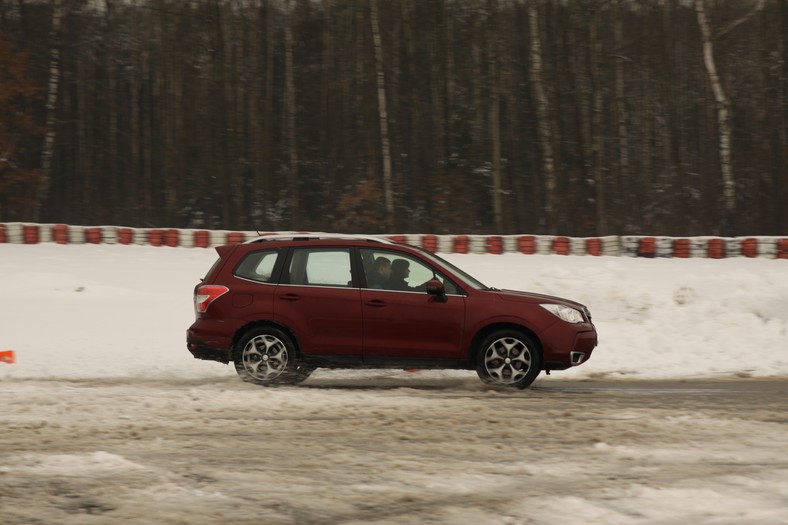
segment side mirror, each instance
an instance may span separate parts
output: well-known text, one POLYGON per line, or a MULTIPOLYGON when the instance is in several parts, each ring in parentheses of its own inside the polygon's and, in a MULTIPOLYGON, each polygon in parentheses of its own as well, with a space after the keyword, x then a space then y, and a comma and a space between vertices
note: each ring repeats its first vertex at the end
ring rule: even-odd
POLYGON ((426 291, 428 295, 435 295, 438 302, 446 302, 447 298, 444 285, 440 280, 436 279, 431 279, 425 283, 426 285, 426 291))

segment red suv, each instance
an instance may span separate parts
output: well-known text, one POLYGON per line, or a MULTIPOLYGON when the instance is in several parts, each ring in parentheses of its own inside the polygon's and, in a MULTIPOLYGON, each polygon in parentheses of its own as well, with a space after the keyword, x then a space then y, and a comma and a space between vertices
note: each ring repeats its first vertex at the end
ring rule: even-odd
POLYGON ((557 297, 491 288, 432 253, 383 238, 325 234, 267 235, 246 243, 216 247, 219 258, 194 292, 196 320, 187 331, 187 346, 195 358, 233 363, 242 380, 262 385, 294 384, 304 380, 317 368, 432 368, 475 369, 483 382, 526 389, 541 371, 562 370, 586 362, 597 344, 597 334, 586 306, 557 297))

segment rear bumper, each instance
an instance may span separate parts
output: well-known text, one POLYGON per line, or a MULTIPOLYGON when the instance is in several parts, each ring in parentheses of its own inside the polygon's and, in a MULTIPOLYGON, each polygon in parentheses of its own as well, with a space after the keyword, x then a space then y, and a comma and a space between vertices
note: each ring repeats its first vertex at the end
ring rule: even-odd
POLYGON ((210 348, 206 346, 196 346, 192 343, 188 343, 187 347, 194 357, 196 359, 203 359, 207 361, 217 361, 226 364, 230 362, 230 352, 221 348, 210 348))
POLYGON ((221 349, 209 347, 194 341, 189 341, 186 346, 196 360, 197 359, 215 361, 226 364, 230 362, 230 351, 226 349, 221 349))
POLYGON ((186 336, 187 348, 195 358, 199 359, 216 361, 224 363, 229 363, 232 359, 232 341, 223 331, 216 328, 225 328, 218 326, 212 326, 216 323, 197 320, 187 331, 186 336))

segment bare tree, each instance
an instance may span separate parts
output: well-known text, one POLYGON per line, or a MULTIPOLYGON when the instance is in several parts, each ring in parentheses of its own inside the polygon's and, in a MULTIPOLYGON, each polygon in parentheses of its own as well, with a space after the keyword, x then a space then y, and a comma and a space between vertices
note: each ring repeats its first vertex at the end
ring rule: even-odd
POLYGON ((491 152, 492 160, 492 168, 491 172, 492 180, 493 224, 497 232, 503 231, 502 179, 501 168, 501 121, 500 110, 501 98, 500 57, 502 50, 500 43, 498 4, 497 0, 489 0, 489 5, 492 29, 491 30, 488 61, 490 65, 490 112, 489 123, 492 148, 491 152))
POLYGON ((47 88, 45 136, 41 154, 41 163, 42 175, 34 206, 32 221, 40 221, 41 211, 48 198, 50 188, 52 180, 52 161, 55 147, 57 118, 57 104, 60 86, 60 29, 65 10, 64 0, 54 0, 52 7, 50 37, 50 58, 47 88))
POLYGON ((378 110, 378 116, 380 129, 381 149, 383 168, 382 178, 383 182, 384 200, 388 226, 393 228, 394 220, 394 202, 392 184, 392 167, 390 150, 386 82, 380 32, 378 9, 378 0, 370 0, 370 18, 373 40, 375 62, 378 110))
POLYGON ((531 0, 528 7, 528 13, 530 36, 530 71, 532 79, 531 84, 536 105, 538 122, 537 126, 542 159, 542 166, 545 189, 545 208, 548 230, 552 233, 557 233, 556 194, 557 187, 555 175, 552 126, 550 120, 550 112, 549 103, 546 95, 542 70, 542 52, 537 1, 531 0))
POLYGON ((593 134, 590 158, 586 161, 590 163, 595 187, 596 221, 597 234, 603 235, 607 233, 608 210, 603 161, 604 138, 603 121, 603 84, 600 58, 602 50, 602 44, 600 36, 600 21, 599 6, 595 5, 588 21, 591 71, 590 70, 591 84, 592 114, 591 119, 593 134))
POLYGON ((736 205, 736 188, 731 159, 731 141, 732 135, 731 110, 730 100, 726 92, 717 69, 714 46, 715 38, 723 35, 747 20, 756 12, 762 9, 765 0, 759 0, 751 12, 730 24, 716 35, 712 35, 709 19, 706 8, 706 0, 695 0, 695 9, 702 37, 704 62, 711 86, 715 101, 717 116, 720 165, 722 177, 726 228, 730 228, 736 205))
MULTIPOLYGON (((272 6, 272 0, 264 0, 261 9, 264 18, 265 36, 265 48, 264 91, 262 107, 262 130, 261 137, 262 143, 256 146, 261 149, 262 159, 260 170, 262 174, 257 181, 259 190, 262 195, 270 195, 271 185, 271 172, 273 168, 272 158, 273 154, 273 131, 272 127, 274 120, 274 52, 276 40, 274 36, 275 31, 274 10, 272 6)), ((268 211, 269 199, 263 198, 262 211, 265 217, 268 211)))
POLYGON ((184 2, 165 0, 49 0, 0 0, 0 31, 31 72, 32 92, 0 101, 0 106, 25 112, 33 128, 0 119, 19 146, 13 160, 20 169, 0 176, 4 220, 111 221, 118 224, 224 228, 345 227, 360 231, 392 229, 392 212, 406 218, 398 226, 449 233, 506 231, 584 235, 603 233, 707 234, 735 226, 739 232, 779 235, 788 225, 785 202, 788 75, 788 0, 403 0, 397 3, 378 0, 203 0, 184 2), (345 218, 336 204, 348 193, 345 210, 355 210, 345 218))
POLYGON ((285 133, 288 151, 289 185, 292 226, 297 228, 300 220, 300 204, 298 170, 298 153, 295 128, 296 116, 296 94, 294 78, 293 39, 294 9, 294 0, 288 0, 285 7, 286 12, 285 29, 285 133))
MULTIPOLYGON (((614 198, 621 198, 624 186, 623 181, 630 178, 629 158, 628 115, 626 105, 627 99, 625 85, 624 63, 631 61, 622 54, 623 38, 623 6, 624 0, 620 0, 615 4, 614 17, 614 46, 616 55, 613 57, 615 61, 615 104, 617 117, 619 174, 613 195, 614 198)), ((603 235, 608 234, 607 228, 602 225, 598 225, 598 232, 603 235)))

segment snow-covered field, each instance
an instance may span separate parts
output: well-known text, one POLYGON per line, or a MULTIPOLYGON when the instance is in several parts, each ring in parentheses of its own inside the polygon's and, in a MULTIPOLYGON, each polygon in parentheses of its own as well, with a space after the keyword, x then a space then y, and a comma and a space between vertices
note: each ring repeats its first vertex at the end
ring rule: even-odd
POLYGON ((601 343, 588 364, 540 379, 526 392, 487 389, 472 372, 317 371, 303 386, 265 389, 241 383, 230 366, 194 360, 185 348, 185 330, 193 319, 191 289, 216 258, 214 250, 100 245, 0 245, 0 350, 14 350, 17 362, 0 365, 0 524, 188 524, 415 523, 478 524, 765 525, 788 523, 788 421, 785 417, 788 374, 788 261, 742 258, 721 260, 497 255, 446 255, 490 286, 543 292, 580 301, 591 308, 601 343), (676 383, 679 393, 652 386, 651 380, 676 383))
MULTIPOLYGON (((513 255, 444 255, 489 286, 559 295, 582 302, 590 308, 600 335, 600 345, 589 362, 570 371, 556 373, 554 377, 690 378, 724 376, 788 376, 788 261, 764 259, 644 259, 616 257, 513 255)), ((0 350, 15 350, 17 364, 0 367, 0 378, 152 376, 161 377, 206 377, 227 375, 231 371, 219 365, 193 360, 185 348, 185 330, 193 320, 192 289, 217 257, 213 249, 198 249, 100 245, 5 245, 0 245, 0 281, 5 299, 0 304, 0 350)))

